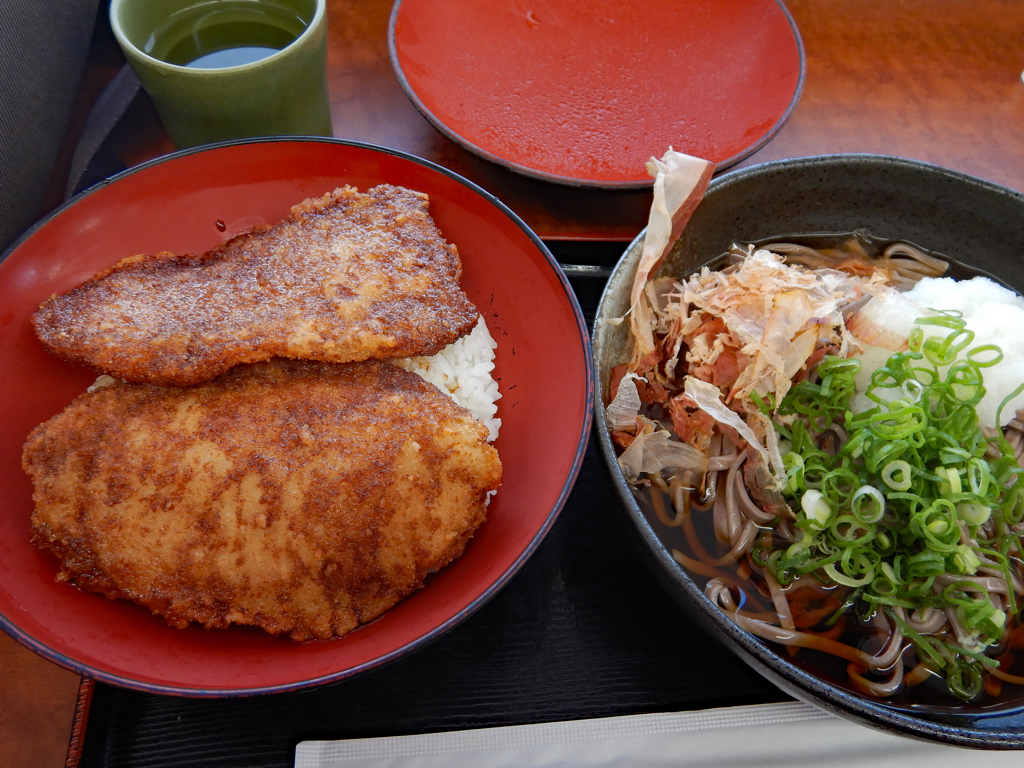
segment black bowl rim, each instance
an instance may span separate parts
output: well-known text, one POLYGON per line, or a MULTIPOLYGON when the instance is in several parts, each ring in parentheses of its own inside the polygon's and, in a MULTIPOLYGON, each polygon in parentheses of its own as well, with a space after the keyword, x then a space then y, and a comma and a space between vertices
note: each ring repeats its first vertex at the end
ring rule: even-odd
MULTIPOLYGON (((946 722, 931 719, 928 712, 911 713, 853 693, 825 682, 787 661, 755 637, 741 630, 713 605, 661 543, 653 528, 637 504, 617 465, 616 454, 605 419, 603 383, 600 373, 601 361, 595 358, 596 386, 594 430, 612 482, 661 580, 684 610, 696 612, 694 617, 754 669, 792 696, 837 715, 871 727, 919 739, 981 749, 1024 749, 1024 719, 1019 730, 975 728, 969 720, 982 720, 1016 714, 1024 709, 1024 704, 991 712, 949 713, 946 722), (962 719, 969 721, 962 724, 947 722, 962 719)), ((771 161, 726 173, 711 182, 707 194, 720 193, 748 180, 804 168, 833 166, 896 167, 934 174, 1011 198, 1024 208, 1024 195, 1009 188, 934 164, 881 154, 850 153, 822 155, 771 161)), ((611 300, 610 282, 624 267, 620 258, 599 301, 592 334, 592 348, 596 354, 599 348, 599 325, 611 300)), ((646 228, 625 248, 624 255, 641 245, 646 228)))
POLYGON ((37 231, 68 208, 94 192, 146 169, 187 156, 239 145, 295 142, 333 144, 359 148, 390 155, 424 166, 456 181, 485 199, 516 224, 539 250, 560 282, 575 316, 585 361, 586 399, 581 434, 571 466, 558 496, 543 524, 523 551, 498 579, 462 610, 424 635, 386 654, 351 668, 305 680, 247 688, 191 688, 183 686, 146 682, 98 669, 52 649, 0 613, 0 629, 31 650, 58 665, 95 680, 125 688, 151 693, 197 698, 231 698, 289 692, 338 681, 378 668, 414 652, 446 634, 473 614, 498 593, 529 559, 549 532, 564 506, 581 470, 593 422, 595 387, 595 372, 589 334, 582 310, 571 286, 556 260, 542 240, 516 213, 485 189, 443 166, 401 151, 364 142, 313 136, 278 136, 224 141, 174 152, 142 163, 101 181, 82 191, 56 208, 25 231, 0 255, 0 264, 37 231))

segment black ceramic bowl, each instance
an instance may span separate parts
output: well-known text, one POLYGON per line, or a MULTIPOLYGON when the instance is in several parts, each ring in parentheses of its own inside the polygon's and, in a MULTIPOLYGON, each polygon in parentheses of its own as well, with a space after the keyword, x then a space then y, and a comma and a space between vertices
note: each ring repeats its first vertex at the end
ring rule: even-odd
MULTIPOLYGON (((1024 195, 956 172, 908 160, 873 155, 834 155, 769 163, 730 173, 715 180, 658 274, 688 275, 724 252, 735 242, 750 242, 792 233, 842 233, 864 228, 880 238, 906 240, 990 274, 1024 293, 1024 195)), ((612 275, 602 297, 594 327, 593 348, 598 374, 596 431, 616 488, 663 583, 703 628, 726 643, 750 665, 791 695, 863 724, 922 739, 987 749, 1024 749, 1024 688, 1017 699, 989 709, 948 706, 893 705, 866 697, 803 670, 772 646, 740 630, 715 606, 671 555, 673 530, 664 527, 634 495, 620 473, 603 411, 611 367, 622 362, 629 327, 606 322, 627 313, 630 289, 643 242, 643 232, 626 251, 612 275)))

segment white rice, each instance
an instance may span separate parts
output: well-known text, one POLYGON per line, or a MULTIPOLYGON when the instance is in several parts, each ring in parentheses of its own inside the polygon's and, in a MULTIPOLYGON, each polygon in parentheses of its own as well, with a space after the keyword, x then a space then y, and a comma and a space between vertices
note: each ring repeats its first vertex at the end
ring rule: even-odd
POLYGON ((434 356, 396 359, 392 362, 417 374, 451 396, 453 400, 465 408, 489 429, 488 441, 492 442, 497 438, 502 419, 496 418, 497 408, 496 401, 501 398, 498 385, 491 375, 495 367, 493 362, 497 345, 490 334, 482 315, 473 330, 434 356))

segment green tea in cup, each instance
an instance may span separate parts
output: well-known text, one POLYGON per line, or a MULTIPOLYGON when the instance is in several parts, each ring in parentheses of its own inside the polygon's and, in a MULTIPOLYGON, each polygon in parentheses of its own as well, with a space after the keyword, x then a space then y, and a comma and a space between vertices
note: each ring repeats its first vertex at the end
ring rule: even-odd
POLYGON ((229 139, 277 135, 332 135, 326 79, 326 0, 112 0, 110 14, 112 27, 125 55, 155 104, 163 122, 175 143, 182 148, 229 139))
POLYGON ((219 68, 249 64, 271 55, 293 43, 303 32, 311 19, 304 19, 296 10, 269 0, 257 3, 250 0, 219 0, 215 2, 197 3, 170 15, 166 22, 155 30, 143 49, 149 54, 168 63, 193 68, 219 68))

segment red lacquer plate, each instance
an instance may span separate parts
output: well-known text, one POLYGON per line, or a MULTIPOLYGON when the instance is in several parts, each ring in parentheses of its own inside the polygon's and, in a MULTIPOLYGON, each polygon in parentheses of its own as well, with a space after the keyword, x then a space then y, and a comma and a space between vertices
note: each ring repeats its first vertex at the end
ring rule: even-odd
POLYGON ((804 75, 803 47, 795 23, 780 0, 495 0, 398 0, 393 9, 388 36, 392 63, 406 93, 423 114, 444 134, 470 151, 520 173, 558 183, 614 188, 651 186, 643 165, 652 156, 661 157, 669 146, 728 167, 762 147, 781 128, 799 99, 804 75))
POLYGON ((288 139, 239 142, 176 154, 136 168, 91 189, 43 221, 16 243, 0 266, 0 420, 0 484, 0 627, 53 662, 106 682, 155 692, 201 696, 224 696, 289 690, 343 678, 399 657, 446 632, 486 602, 525 562, 554 522, 580 469, 590 427, 594 378, 585 323, 569 285, 544 245, 511 211, 481 189, 438 166, 390 150, 335 140, 288 139), (339 640, 299 644, 249 628, 177 630, 138 606, 89 593, 55 581, 56 558, 30 545, 31 484, 20 467, 21 446, 31 429, 62 409, 96 377, 94 373, 50 357, 35 337, 28 320, 39 302, 51 294, 65 291, 127 255, 163 251, 202 252, 257 224, 281 221, 295 203, 348 183, 364 190, 379 183, 397 184, 428 193, 432 215, 447 240, 457 245, 463 262, 463 287, 485 316, 498 345, 495 374, 503 394, 498 413, 503 422, 496 446, 504 466, 503 485, 489 507, 488 516, 460 559, 436 575, 425 587, 374 622, 339 640))

